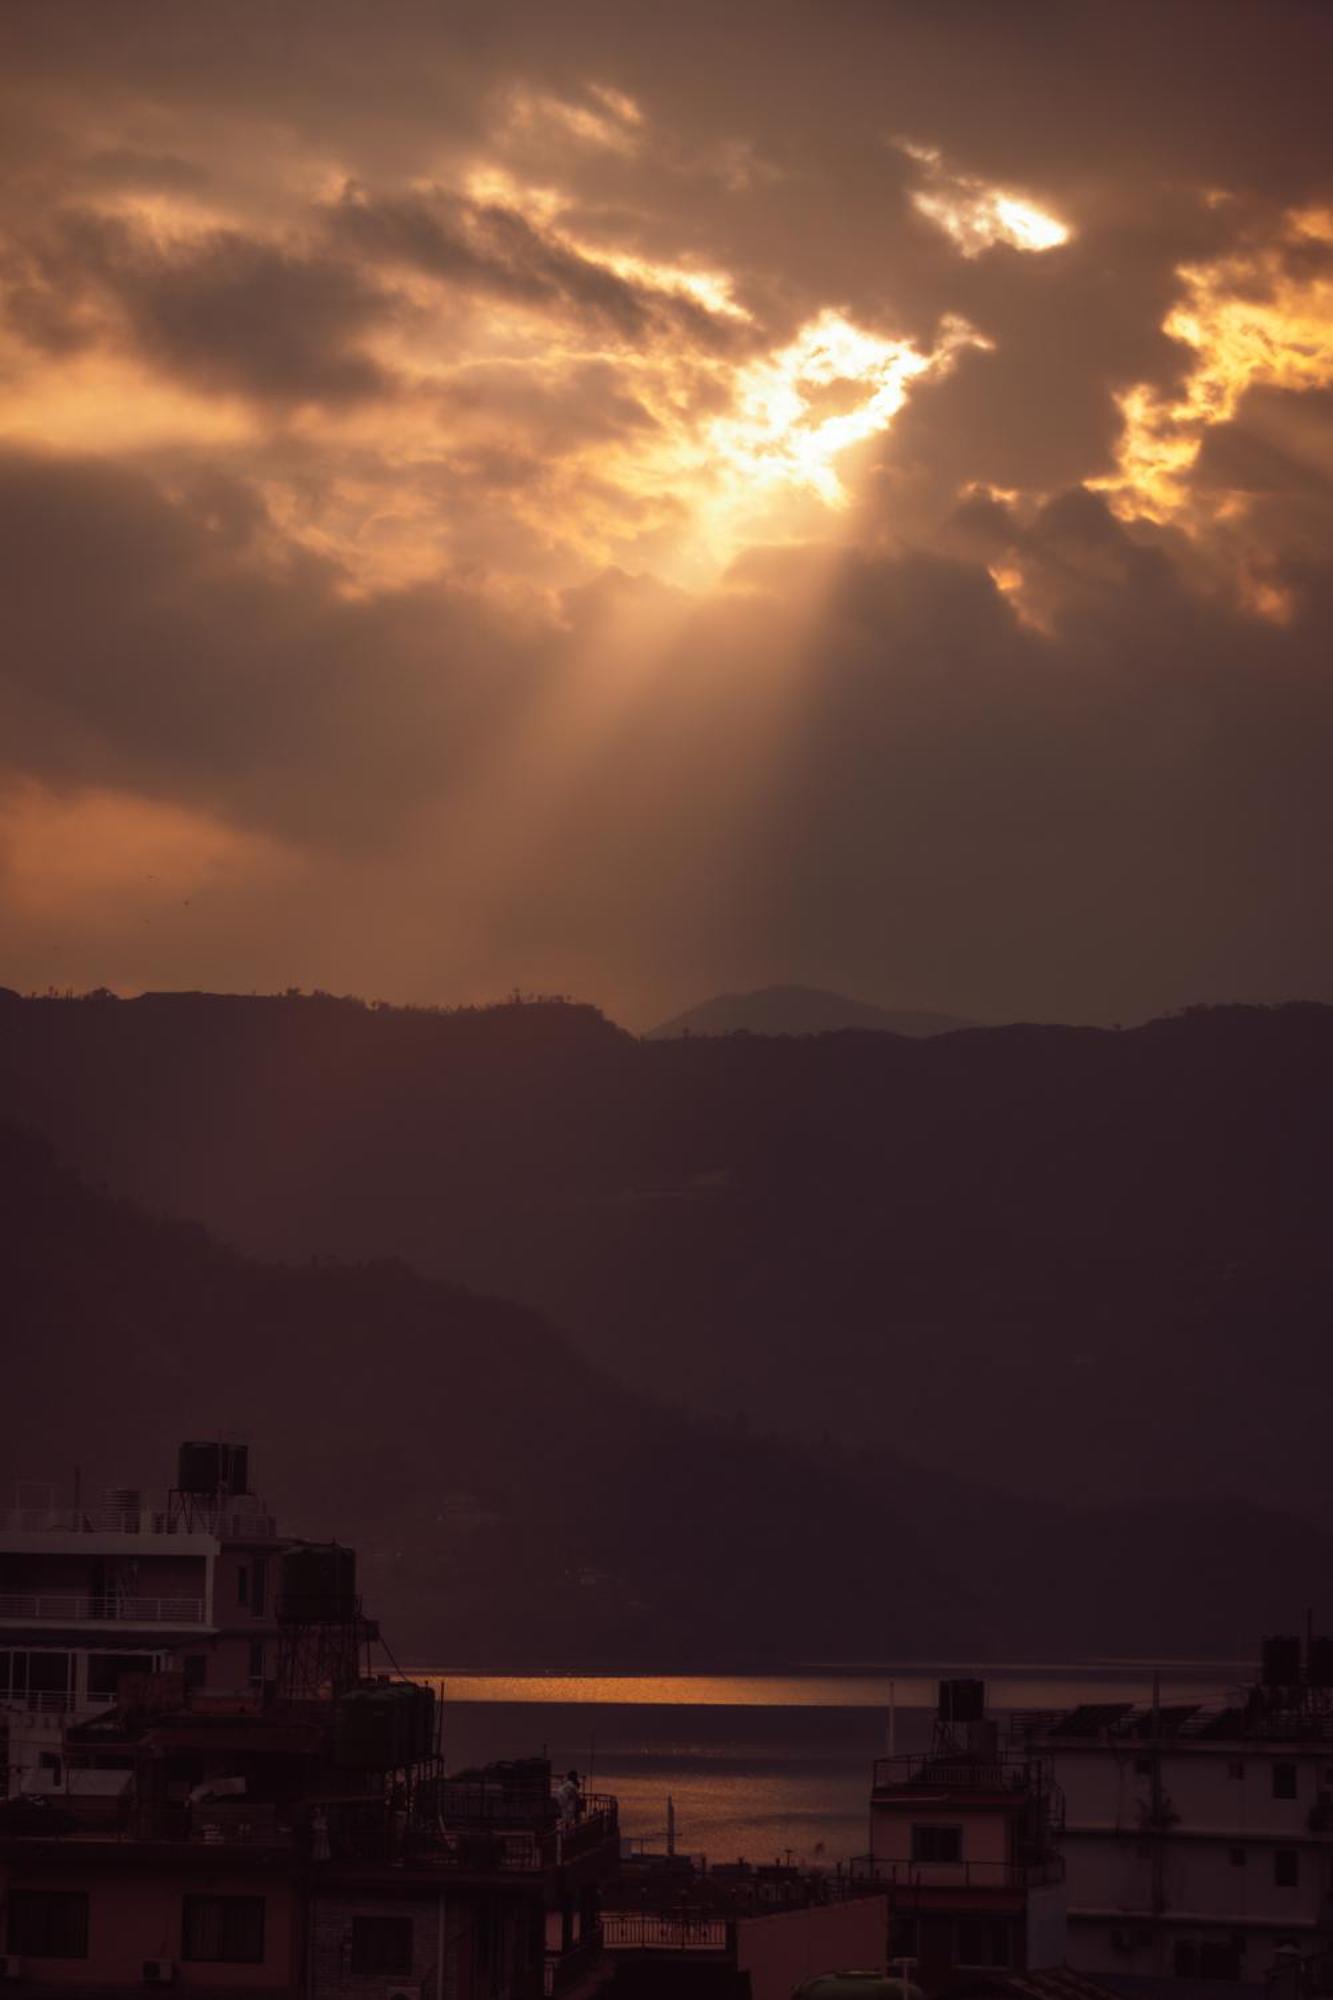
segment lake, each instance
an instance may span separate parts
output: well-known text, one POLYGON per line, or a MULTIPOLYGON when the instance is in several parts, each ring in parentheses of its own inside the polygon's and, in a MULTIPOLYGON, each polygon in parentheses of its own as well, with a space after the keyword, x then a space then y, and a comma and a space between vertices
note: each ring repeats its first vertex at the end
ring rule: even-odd
MULTIPOLYGON (((665 1842, 667 1799, 674 1801, 678 1848, 716 1861, 793 1859, 827 1865, 867 1850, 871 1762, 889 1751, 891 1732, 899 1753, 926 1748, 934 1721, 937 1677, 981 1670, 947 1664, 929 1671, 918 1665, 830 1668, 766 1675, 490 1675, 464 1671, 412 1669, 413 1677, 430 1681, 444 1700, 445 1757, 453 1769, 494 1759, 547 1754, 559 1769, 578 1768, 586 1788, 618 1795, 623 1834, 659 1849, 665 1842)), ((1082 1701, 1148 1700, 1157 1671, 1163 1695, 1175 1702, 1222 1700, 1254 1676, 1252 1662, 1095 1661, 1070 1665, 1007 1664, 984 1670, 989 1711, 1001 1721, 1015 1710, 1056 1708, 1082 1701)))

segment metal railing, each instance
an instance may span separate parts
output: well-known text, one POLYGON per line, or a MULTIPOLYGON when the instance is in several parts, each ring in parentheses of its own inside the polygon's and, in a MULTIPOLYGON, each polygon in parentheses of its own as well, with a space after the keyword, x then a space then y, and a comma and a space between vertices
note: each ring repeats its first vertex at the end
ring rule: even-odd
POLYGON ((560 1824, 550 1812, 535 1823, 505 1826, 493 1821, 460 1822, 452 1813, 446 1813, 444 1830, 434 1857, 446 1865, 473 1872, 536 1872, 565 1863, 608 1842, 618 1847, 618 1810, 615 1798, 595 1794, 586 1801, 585 1813, 573 1824, 560 1824))
POLYGON ((868 1855, 853 1857, 848 1865, 854 1880, 879 1882, 908 1889, 964 1888, 1020 1891, 1063 1881, 1065 1872, 1063 1856, 1051 1856, 1041 1861, 1025 1863, 975 1861, 939 1862, 894 1861, 868 1855))
POLYGON ((1020 1791, 1045 1789, 1050 1765, 1033 1757, 997 1757, 985 1759, 918 1757, 885 1757, 876 1760, 873 1769, 874 1791, 908 1789, 986 1791, 1020 1791))
POLYGON ((158 1505, 129 1506, 106 1503, 75 1507, 18 1507, 0 1511, 0 1532, 34 1533, 179 1535, 197 1532, 241 1540, 268 1540, 276 1538, 276 1521, 261 1508, 241 1508, 228 1496, 215 1502, 198 1504, 189 1516, 171 1512, 158 1505))
POLYGON ((97 1596, 78 1594, 0 1594, 0 1620, 22 1620, 61 1624, 97 1621, 142 1624, 201 1625, 205 1622, 205 1600, 195 1597, 97 1596))
POLYGON ((726 1917, 686 1912, 669 1914, 635 1913, 602 1913, 602 1943, 607 1951, 678 1951, 725 1952, 732 1942, 732 1927, 726 1917))

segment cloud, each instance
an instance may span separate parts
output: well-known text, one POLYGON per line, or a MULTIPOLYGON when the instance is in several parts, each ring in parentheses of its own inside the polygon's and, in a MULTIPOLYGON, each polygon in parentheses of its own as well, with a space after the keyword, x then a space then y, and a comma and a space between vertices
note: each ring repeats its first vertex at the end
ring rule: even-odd
POLYGON ((668 14, 504 0, 484 18, 422 0, 140 5, 129 20, 90 0, 12 0, 1 21, 0 574, 8 630, 0 699, 6 797, 22 801, 26 873, 7 878, 32 984, 44 984, 35 883, 60 911, 61 976, 98 984, 112 937, 93 917, 104 858, 166 849, 219 858, 210 941, 143 919, 116 958, 121 983, 297 981, 446 998, 519 984, 576 987, 649 1021, 713 988, 792 978, 955 1011, 1130 1014, 1208 994, 1322 992, 1332 978, 1308 874, 1330 831, 1311 756, 1326 727, 1331 443, 1324 9, 1216 0, 1203 37, 1192 10, 1033 1, 825 8, 684 3, 668 14), (41 826, 63 859, 40 876, 41 826))

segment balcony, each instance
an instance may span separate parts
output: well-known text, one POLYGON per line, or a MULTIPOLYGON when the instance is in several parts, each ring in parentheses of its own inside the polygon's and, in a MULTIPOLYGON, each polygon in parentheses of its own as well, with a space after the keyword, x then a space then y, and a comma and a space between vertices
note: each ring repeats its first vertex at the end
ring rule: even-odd
POLYGON ((205 1623, 205 1601, 197 1597, 95 1596, 80 1594, 0 1594, 0 1623, 15 1622, 53 1626, 93 1623, 107 1625, 202 1627, 205 1623))
POLYGON ((710 1914, 690 1912, 661 1914, 645 1912, 604 1913, 602 1919, 602 1941, 607 1952, 642 1952, 679 1954, 726 1953, 732 1946, 732 1925, 728 1919, 710 1914))
POLYGON ((1041 1759, 1006 1757, 984 1759, 919 1757, 880 1757, 873 1766, 873 1792, 941 1792, 1034 1793, 1049 1789, 1048 1767, 1041 1759))
POLYGON ((1065 1874, 1063 1857, 1053 1855, 1037 1862, 1017 1863, 979 1861, 933 1862, 895 1861, 867 1855, 852 1858, 848 1866, 854 1880, 876 1882, 907 1891, 982 1891, 1023 1895, 1032 1889, 1062 1882, 1065 1874))
POLYGON ((505 1810, 499 1801, 485 1801, 486 1809, 465 1815, 447 1801, 453 1787, 445 1786, 442 1804, 443 1829, 433 1859, 463 1870, 531 1873, 568 1863, 609 1843, 618 1850, 618 1804, 612 1795, 585 1794, 583 1813, 575 1823, 558 1822, 553 1801, 546 1801, 541 1808, 515 1811, 512 1804, 505 1810))
POLYGON ((245 1505, 233 1495, 198 1501, 186 1509, 171 1510, 162 1504, 144 1502, 138 1505, 106 1503, 75 1507, 17 1507, 0 1511, 0 1534, 181 1535, 204 1533, 227 1539, 250 1541, 275 1540, 277 1533, 276 1520, 259 1505, 245 1505))

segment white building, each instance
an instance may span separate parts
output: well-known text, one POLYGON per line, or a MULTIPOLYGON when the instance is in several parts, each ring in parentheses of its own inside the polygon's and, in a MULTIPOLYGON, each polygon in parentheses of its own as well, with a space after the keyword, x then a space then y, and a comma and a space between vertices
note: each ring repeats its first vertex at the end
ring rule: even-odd
POLYGON ((244 1693, 260 1688, 275 1671, 277 1628, 274 1601, 281 1549, 272 1519, 246 1488, 246 1453, 240 1447, 186 1445, 181 1450, 177 1486, 159 1498, 122 1488, 97 1503, 58 1503, 55 1495, 28 1487, 0 1521, 0 1728, 7 1776, 0 1797, 64 1791, 61 1749, 65 1725, 110 1707, 127 1680, 175 1671, 194 1687, 244 1693))
MULTIPOLYGON (((1227 1707, 1086 1705, 1027 1730, 1030 1750, 1049 1758, 1067 1810, 1061 1840, 1066 1866, 1070 1964, 1082 1971, 1265 1983, 1277 1965, 1296 1953, 1308 1960, 1333 1946, 1333 1688, 1313 1683, 1295 1642, 1269 1642, 1264 1681, 1227 1707)), ((1311 1649, 1317 1672, 1327 1665, 1327 1653, 1311 1649)))

